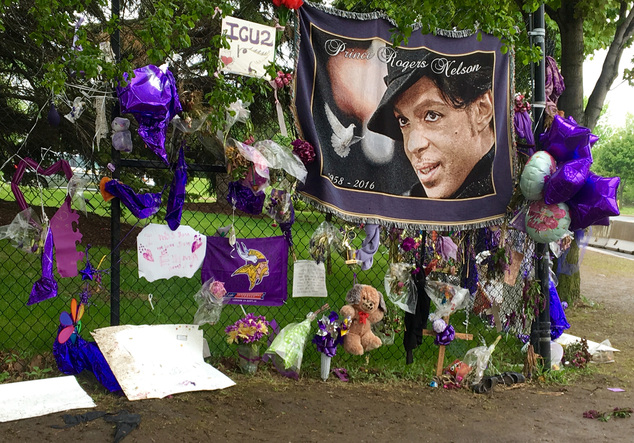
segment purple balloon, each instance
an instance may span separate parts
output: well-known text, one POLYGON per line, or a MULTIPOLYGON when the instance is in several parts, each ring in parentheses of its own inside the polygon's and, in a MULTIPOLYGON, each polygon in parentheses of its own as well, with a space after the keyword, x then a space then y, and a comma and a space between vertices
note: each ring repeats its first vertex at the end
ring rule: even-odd
POLYGON ((125 87, 116 87, 122 113, 132 113, 139 123, 138 133, 150 149, 168 164, 167 156, 164 145, 167 127, 174 116, 182 110, 173 75, 168 69, 163 70, 153 65, 149 65, 134 71, 134 76, 125 87))
POLYGON ((606 217, 612 216, 616 216, 620 214, 616 197, 620 181, 620 177, 612 177, 608 178, 602 177, 590 172, 583 187, 568 202, 571 220, 570 230, 584 229, 598 222, 604 222, 606 217))
POLYGON ((540 135, 540 141, 545 149, 560 163, 566 162, 575 159, 585 158, 592 160, 591 151, 591 139, 593 144, 599 138, 592 134, 589 129, 578 125, 576 121, 571 117, 566 119, 556 114, 550 128, 547 132, 540 135))
POLYGON ((544 202, 547 204, 555 204, 565 202, 574 196, 584 185, 589 173, 591 161, 585 158, 568 161, 559 166, 553 175, 546 181, 544 189, 544 202))
POLYGON ((49 228, 47 233, 41 260, 42 266, 42 277, 34 283, 30 295, 27 305, 31 305, 58 296, 58 284, 54 278, 53 271, 53 237, 51 229, 49 228))
POLYGON ((186 196, 187 172, 187 166, 185 162, 184 149, 182 146, 179 151, 179 156, 169 194, 168 199, 165 220, 172 231, 175 231, 180 225, 185 197, 186 196))

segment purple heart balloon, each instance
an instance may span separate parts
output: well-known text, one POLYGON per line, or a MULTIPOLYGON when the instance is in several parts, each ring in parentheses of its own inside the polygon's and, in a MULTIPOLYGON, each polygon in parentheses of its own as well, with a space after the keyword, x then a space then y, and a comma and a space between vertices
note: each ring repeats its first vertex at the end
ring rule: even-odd
POLYGON ((568 161, 559 166, 550 178, 546 181, 544 189, 544 200, 546 204, 555 204, 567 201, 575 195, 582 187, 585 183, 589 173, 591 161, 585 158, 568 161))
POLYGON ((616 197, 620 181, 620 177, 612 177, 608 178, 602 177, 590 172, 583 187, 568 202, 571 220, 570 230, 584 229, 593 224, 599 222, 604 223, 606 217, 619 215, 620 214, 616 197))
POLYGON ((578 125, 576 121, 571 117, 566 119, 556 114, 549 131, 540 135, 540 140, 545 150, 549 152, 559 163, 566 162, 574 159, 585 158, 592 159, 591 154, 591 144, 595 142, 599 138, 591 133, 589 129, 578 125))

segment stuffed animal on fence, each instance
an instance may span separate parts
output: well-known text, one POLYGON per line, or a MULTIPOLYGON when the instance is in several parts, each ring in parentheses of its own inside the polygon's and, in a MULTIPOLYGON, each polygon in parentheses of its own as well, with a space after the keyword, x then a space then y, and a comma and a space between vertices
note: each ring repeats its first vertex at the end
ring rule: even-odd
POLYGON ((340 312, 343 318, 350 318, 352 321, 348 331, 344 337, 343 345, 346 352, 355 355, 361 355, 365 352, 373 350, 379 347, 382 343, 380 338, 373 334, 371 329, 371 325, 382 320, 386 310, 386 306, 382 294, 373 287, 368 285, 355 284, 351 290, 346 294, 346 305, 341 308, 340 312))

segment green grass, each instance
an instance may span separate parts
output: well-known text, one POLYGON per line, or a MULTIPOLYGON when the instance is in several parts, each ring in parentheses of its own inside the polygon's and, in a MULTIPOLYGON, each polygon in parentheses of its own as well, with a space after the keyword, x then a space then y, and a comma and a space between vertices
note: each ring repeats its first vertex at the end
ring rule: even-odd
POLYGON ((624 205, 619 207, 620 213, 622 215, 634 216, 634 205, 628 205, 626 206, 624 205))

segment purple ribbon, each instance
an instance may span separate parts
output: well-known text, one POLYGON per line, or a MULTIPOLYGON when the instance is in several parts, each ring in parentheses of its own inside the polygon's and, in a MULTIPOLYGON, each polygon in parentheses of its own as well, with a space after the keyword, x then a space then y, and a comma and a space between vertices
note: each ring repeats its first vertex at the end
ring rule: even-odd
POLYGON ((186 192, 187 176, 187 167, 184 156, 184 149, 182 146, 179 151, 179 155, 172 183, 170 189, 167 205, 165 220, 172 231, 175 231, 180 225, 186 192))
POLYGON ((161 203, 161 193, 152 193, 138 194, 133 191, 132 188, 114 179, 109 181, 105 185, 105 190, 109 193, 119 198, 124 205, 136 216, 140 219, 144 219, 153 215, 159 210, 161 203))
POLYGON ((454 340, 455 336, 455 330, 453 326, 447 325, 443 332, 437 334, 433 344, 438 345, 442 345, 446 346, 450 344, 454 340))

